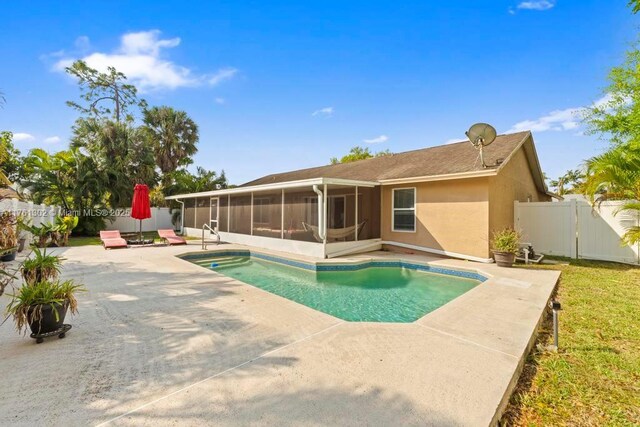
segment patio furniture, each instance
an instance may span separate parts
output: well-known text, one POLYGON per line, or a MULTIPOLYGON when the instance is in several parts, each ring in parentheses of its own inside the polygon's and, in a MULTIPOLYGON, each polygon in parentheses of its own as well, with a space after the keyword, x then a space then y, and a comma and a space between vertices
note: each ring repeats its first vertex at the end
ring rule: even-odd
POLYGON ((170 229, 159 229, 157 231, 162 241, 163 241, 170 245, 176 245, 187 244, 187 241, 181 237, 176 235, 174 230, 170 229))
POLYGON ((126 240, 122 238, 119 231, 115 230, 109 231, 104 230, 100 232, 100 239, 104 248, 106 249, 119 248, 127 247, 128 245, 126 240))
MULTIPOLYGON (((366 219, 360 223, 356 225, 342 228, 327 228, 327 239, 334 239, 332 240, 344 239, 347 237, 351 236, 355 233, 357 228, 357 234, 359 235, 367 221, 366 219)), ((324 241, 320 238, 318 227, 302 222, 302 224, 305 230, 311 232, 316 240, 320 242, 324 241)))

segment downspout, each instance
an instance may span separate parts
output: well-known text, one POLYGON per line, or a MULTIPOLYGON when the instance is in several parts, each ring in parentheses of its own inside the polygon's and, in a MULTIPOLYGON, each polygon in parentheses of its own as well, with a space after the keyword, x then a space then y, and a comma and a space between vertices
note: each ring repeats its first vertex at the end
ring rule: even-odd
POLYGON ((324 202, 323 192, 319 189, 317 185, 313 185, 313 191, 317 194, 318 198, 318 235, 323 241, 326 240, 326 234, 324 224, 323 208, 324 202))
POLYGON ((181 204, 181 226, 180 231, 183 236, 184 234, 184 217, 185 203, 178 199, 175 201, 181 204))
POLYGON ((323 252, 324 258, 328 258, 327 251, 327 236, 328 204, 328 193, 327 184, 324 184, 324 188, 323 213, 324 214, 323 219, 323 252))

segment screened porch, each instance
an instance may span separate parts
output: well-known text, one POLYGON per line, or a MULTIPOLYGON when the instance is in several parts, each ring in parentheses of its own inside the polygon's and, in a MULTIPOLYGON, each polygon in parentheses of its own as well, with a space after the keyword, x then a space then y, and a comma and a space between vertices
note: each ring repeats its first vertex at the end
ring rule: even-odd
POLYGON ((244 187, 170 197, 182 203, 182 223, 183 233, 197 237, 201 236, 203 228, 208 231, 207 226, 217 231, 223 241, 323 257, 350 252, 380 240, 380 188, 377 183, 319 178, 319 179, 249 187, 244 187))

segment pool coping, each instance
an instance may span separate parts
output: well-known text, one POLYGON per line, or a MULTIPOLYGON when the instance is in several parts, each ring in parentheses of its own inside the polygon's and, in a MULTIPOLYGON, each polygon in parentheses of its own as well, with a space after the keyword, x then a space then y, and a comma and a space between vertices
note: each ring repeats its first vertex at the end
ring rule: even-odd
MULTIPOLYGON (((480 264, 475 268, 462 267, 458 265, 461 261, 448 258, 435 258, 417 262, 414 258, 425 258, 419 255, 396 253, 385 253, 384 257, 374 252, 356 254, 352 256, 327 260, 321 259, 310 259, 302 260, 294 254, 269 254, 252 247, 242 247, 237 249, 216 249, 204 251, 180 253, 175 256, 185 261, 211 256, 211 254, 238 253, 243 255, 260 253, 266 259, 271 257, 288 260, 295 266, 317 269, 318 266, 345 266, 352 271, 372 262, 377 259, 388 264, 396 263, 420 266, 427 271, 438 269, 449 271, 475 274, 484 278, 477 286, 412 322, 401 323, 397 322, 370 322, 346 321, 326 313, 322 313, 346 324, 387 325, 396 325, 400 327, 410 327, 417 326, 447 335, 454 339, 468 342, 486 349, 500 353, 515 360, 516 364, 511 376, 494 410, 493 416, 489 425, 497 425, 508 404, 525 364, 526 358, 535 343, 549 303, 559 282, 560 272, 546 272, 556 276, 550 281, 536 279, 529 283, 520 281, 529 285, 520 289, 512 284, 507 284, 503 280, 519 282, 517 269, 501 268, 493 264, 480 264), (535 298, 537 302, 531 301, 538 311, 535 317, 527 316, 526 323, 530 324, 524 344, 516 349, 500 350, 495 344, 495 337, 489 337, 490 343, 484 344, 467 333, 456 333, 455 329, 448 331, 442 327, 442 319, 456 321, 450 316, 469 304, 469 300, 477 299, 483 301, 494 288, 507 286, 516 288, 512 290, 505 290, 505 294, 524 291, 528 294, 536 288, 545 288, 541 305, 538 297, 535 298), (489 271, 497 269, 496 274, 489 271), (290 256, 299 260, 287 258, 290 256), (446 264, 454 264, 454 267, 446 264)), ((471 317, 477 316, 485 321, 486 310, 479 307, 474 310, 471 317)), ((491 305, 497 304, 499 299, 512 300, 515 294, 497 298, 491 305)), ((315 309, 278 295, 272 294, 315 311, 315 309)), ((271 293, 237 279, 232 279, 267 293, 271 293)), ((488 332, 496 325, 488 325, 488 332)), ((462 325, 470 320, 462 320, 462 325)))
POLYGON ((328 260, 304 261, 269 254, 251 249, 232 250, 226 249, 218 249, 195 252, 189 252, 177 255, 178 258, 188 261, 212 257, 235 256, 248 256, 289 266, 317 272, 334 271, 356 271, 368 268, 379 267, 399 267, 436 274, 451 276, 478 281, 480 284, 490 279, 491 275, 474 269, 450 268, 435 266, 430 264, 407 260, 401 257, 394 260, 387 260, 373 258, 362 260, 352 260, 337 262, 328 260))

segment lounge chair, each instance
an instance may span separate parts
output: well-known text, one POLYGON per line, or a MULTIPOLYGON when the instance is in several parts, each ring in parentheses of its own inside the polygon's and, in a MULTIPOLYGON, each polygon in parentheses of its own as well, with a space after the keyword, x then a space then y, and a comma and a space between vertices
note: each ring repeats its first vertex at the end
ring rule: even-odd
POLYGON ((187 244, 187 241, 181 237, 176 235, 174 230, 170 229, 159 229, 157 231, 162 241, 163 241, 170 245, 176 245, 187 244))
POLYGON ((122 238, 118 230, 114 230, 112 231, 100 231, 100 239, 104 248, 106 249, 119 248, 127 247, 128 245, 126 240, 122 238))

